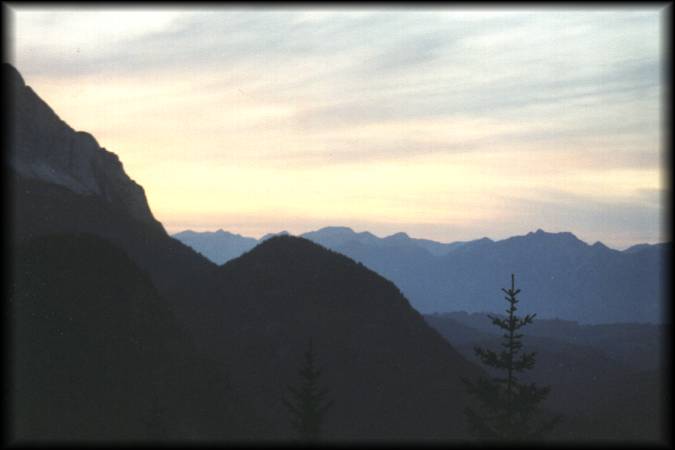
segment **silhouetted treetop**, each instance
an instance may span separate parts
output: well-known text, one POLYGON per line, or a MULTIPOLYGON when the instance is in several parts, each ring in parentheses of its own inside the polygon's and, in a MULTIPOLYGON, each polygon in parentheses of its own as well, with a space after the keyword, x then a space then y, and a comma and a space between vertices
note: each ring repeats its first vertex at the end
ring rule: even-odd
POLYGON ((533 383, 521 383, 517 374, 533 368, 536 360, 536 352, 523 352, 522 334, 516 332, 533 321, 535 314, 528 314, 522 317, 516 315, 518 301, 517 296, 521 291, 515 287, 515 277, 512 273, 510 289, 501 289, 506 294, 505 299, 508 305, 506 318, 488 315, 494 325, 504 330, 502 337, 502 350, 498 351, 475 346, 475 354, 483 364, 504 374, 490 378, 480 377, 475 381, 463 379, 469 393, 476 398, 480 406, 481 412, 476 412, 473 408, 467 407, 465 412, 470 431, 478 437, 489 439, 506 440, 541 438, 555 426, 560 417, 545 419, 535 424, 533 418, 539 404, 546 398, 550 391, 550 387, 539 387, 533 383))

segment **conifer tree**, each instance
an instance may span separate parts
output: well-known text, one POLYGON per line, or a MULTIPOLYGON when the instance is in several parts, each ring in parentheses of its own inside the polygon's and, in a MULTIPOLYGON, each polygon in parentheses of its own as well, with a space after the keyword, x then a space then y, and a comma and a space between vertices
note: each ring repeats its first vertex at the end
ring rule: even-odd
POLYGON ((283 398, 282 401, 291 414, 291 424, 300 439, 304 441, 317 441, 320 437, 322 424, 326 412, 333 404, 333 400, 326 400, 327 390, 319 386, 321 371, 315 365, 315 357, 311 338, 304 356, 304 364, 299 371, 300 381, 298 387, 287 386, 292 399, 283 398))
POLYGON ((483 364, 504 374, 490 379, 481 377, 475 382, 463 379, 469 393, 477 399, 481 411, 477 412, 467 406, 465 412, 470 432, 480 438, 506 440, 533 439, 541 438, 559 423, 560 417, 538 421, 535 425, 534 414, 539 404, 546 398, 550 391, 550 386, 540 387, 533 383, 523 383, 518 378, 519 373, 533 368, 535 364, 535 352, 522 352, 522 334, 518 331, 523 327, 532 323, 536 314, 528 314, 523 317, 516 316, 519 289, 515 289, 515 275, 511 275, 511 289, 502 289, 509 306, 506 310, 506 318, 488 315, 494 325, 504 330, 502 344, 503 349, 499 352, 475 346, 475 352, 483 364))

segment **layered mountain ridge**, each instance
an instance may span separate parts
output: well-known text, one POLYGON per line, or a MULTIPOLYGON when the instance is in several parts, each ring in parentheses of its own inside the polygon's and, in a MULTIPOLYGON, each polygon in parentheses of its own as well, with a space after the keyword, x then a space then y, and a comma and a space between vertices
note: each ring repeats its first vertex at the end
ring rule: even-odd
MULTIPOLYGON (((670 251, 670 244, 638 245, 622 251, 611 249, 600 242, 589 245, 570 232, 549 233, 541 229, 522 235, 495 241, 485 238, 465 242, 443 243, 411 238, 404 232, 381 238, 369 232, 356 232, 347 227, 327 227, 301 236, 354 259, 394 282, 410 300, 412 305, 422 313, 461 311, 476 312, 501 310, 499 291, 515 272, 522 287, 527 305, 542 317, 568 319, 585 323, 640 322, 659 322, 664 320, 665 261, 670 251)), ((180 233, 173 236, 219 263, 228 259, 220 248, 232 250, 236 245, 229 236, 204 233, 192 233, 189 242, 180 233)), ((247 249, 254 248, 255 241, 247 237, 247 249)))

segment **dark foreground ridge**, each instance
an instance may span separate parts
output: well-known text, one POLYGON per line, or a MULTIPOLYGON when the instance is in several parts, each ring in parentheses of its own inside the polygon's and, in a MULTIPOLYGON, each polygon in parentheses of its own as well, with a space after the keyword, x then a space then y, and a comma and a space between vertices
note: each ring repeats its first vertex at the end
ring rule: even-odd
POLYGON ((14 437, 21 439, 127 441, 146 439, 172 439, 195 435, 205 439, 242 438, 252 431, 246 409, 229 390, 221 366, 200 356, 149 279, 123 251, 106 240, 87 234, 56 234, 29 241, 18 248, 15 259, 12 293, 9 298, 15 360, 12 365, 13 394, 11 400, 14 437))

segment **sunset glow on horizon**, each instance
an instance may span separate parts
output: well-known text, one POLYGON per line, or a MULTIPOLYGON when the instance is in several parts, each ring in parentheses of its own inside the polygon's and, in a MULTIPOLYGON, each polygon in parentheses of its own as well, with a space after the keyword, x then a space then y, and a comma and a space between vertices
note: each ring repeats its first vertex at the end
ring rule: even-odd
POLYGON ((12 61, 29 85, 72 127, 93 134, 101 146, 117 154, 130 177, 143 186, 154 215, 168 231, 221 229, 253 237, 283 230, 298 234, 333 224, 382 235, 403 231, 412 236, 447 242, 489 237, 499 239, 536 230, 570 231, 586 242, 601 241, 614 248, 669 240, 662 227, 666 186, 661 124, 663 85, 662 11, 658 7, 598 9, 506 9, 402 8, 156 9, 26 7, 10 4, 12 61))

